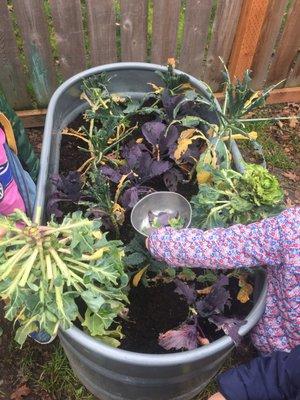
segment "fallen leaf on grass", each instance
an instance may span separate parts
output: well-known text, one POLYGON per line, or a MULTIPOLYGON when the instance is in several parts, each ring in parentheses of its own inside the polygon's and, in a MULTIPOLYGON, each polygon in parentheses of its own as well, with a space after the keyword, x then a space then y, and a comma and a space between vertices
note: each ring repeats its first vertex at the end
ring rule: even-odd
POLYGON ((293 116, 292 116, 289 123, 289 127, 294 128, 295 128, 298 123, 298 121, 297 117, 293 116))
POLYGON ((286 172, 282 173, 282 175, 290 180, 294 181, 292 182, 297 182, 300 178, 295 173, 291 172, 286 172))
POLYGON ((25 397, 27 396, 31 393, 31 389, 26 385, 28 384, 23 384, 23 385, 19 387, 11 394, 10 399, 13 400, 22 400, 24 396, 25 397))
POLYGON ((295 193, 295 202, 299 204, 300 202, 300 190, 296 190, 295 193))
POLYGON ((282 128, 283 127, 283 123, 279 120, 278 122, 277 120, 277 126, 278 124, 279 128, 282 128))
POLYGON ((294 206, 294 204, 292 200, 288 197, 287 198, 285 202, 285 203, 288 209, 289 208, 290 208, 294 206))

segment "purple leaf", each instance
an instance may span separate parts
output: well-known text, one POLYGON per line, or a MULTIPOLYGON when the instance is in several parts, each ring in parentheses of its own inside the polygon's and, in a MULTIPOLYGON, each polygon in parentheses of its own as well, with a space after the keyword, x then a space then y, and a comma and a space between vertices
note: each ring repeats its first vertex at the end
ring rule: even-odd
POLYGON ((66 175, 56 175, 50 178, 52 182, 55 187, 55 189, 50 198, 47 205, 47 210, 48 214, 54 214, 58 218, 63 217, 63 212, 60 208, 61 202, 70 202, 77 203, 80 199, 82 195, 81 190, 81 177, 78 171, 71 171, 66 175))
POLYGON ((229 279, 227 275, 222 274, 218 277, 220 278, 215 282, 213 286, 214 288, 218 288, 229 285, 229 279))
POLYGON ((160 122, 156 121, 151 121, 153 122, 147 122, 143 124, 141 128, 142 132, 143 135, 148 142, 154 146, 158 145, 160 141, 161 137, 163 137, 164 133, 166 129, 166 125, 160 122))
POLYGON ((190 325, 185 323, 181 325, 178 329, 170 330, 166 332, 159 335, 159 345, 163 347, 164 349, 169 350, 173 349, 178 350, 183 349, 192 350, 198 347, 197 331, 197 327, 195 323, 190 325))
POLYGON ((160 227, 166 227, 170 225, 169 223, 170 219, 177 218, 179 217, 179 213, 177 212, 160 212, 156 214, 154 212, 150 211, 148 213, 148 217, 150 225, 154 223, 155 219, 160 227))
POLYGON ((213 323, 217 326, 218 330, 223 329, 224 333, 230 336, 236 345, 240 345, 241 337, 238 332, 240 327, 246 324, 246 321, 244 321, 234 318, 228 318, 224 316, 218 315, 214 315, 209 318, 209 321, 213 323))
POLYGON ((177 128, 173 125, 171 126, 170 126, 167 132, 166 136, 162 136, 162 137, 159 144, 160 152, 163 154, 167 153, 166 154, 170 156, 170 155, 174 153, 176 147, 176 143, 179 137, 179 133, 177 128))
POLYGON ((198 312, 202 317, 206 317, 211 315, 215 313, 219 313, 224 311, 225 305, 229 304, 230 294, 228 290, 226 290, 224 286, 228 285, 228 277, 224 275, 221 275, 220 279, 213 285, 210 293, 201 300, 197 301, 196 306, 198 312))
POLYGON ((106 177, 110 180, 115 183, 118 183, 122 177, 122 175, 119 171, 112 168, 106 165, 102 166, 100 170, 101 170, 102 175, 106 177))
POLYGON ((177 288, 175 290, 176 293, 185 297, 187 302, 189 305, 195 302, 196 298, 196 293, 194 289, 194 287, 190 287, 187 283, 180 281, 182 280, 176 279, 175 278, 174 283, 175 283, 177 288))
POLYGON ((151 165, 151 171, 149 175, 152 177, 159 176, 163 174, 172 167, 172 166, 171 162, 167 161, 156 161, 154 160, 151 165))
POLYGON ((175 217, 176 213, 160 212, 159 212, 157 216, 157 220, 160 225, 164 227, 165 227, 169 225, 169 221, 170 219, 175 217))
POLYGON ((130 168, 130 169, 134 169, 143 155, 148 152, 148 151, 145 145, 141 143, 137 143, 133 141, 123 146, 122 153, 123 158, 126 160, 130 168))
POLYGON ((145 195, 150 193, 152 189, 145 186, 134 186, 124 191, 123 195, 121 197, 121 202, 122 206, 126 209, 130 209, 134 207, 134 206, 142 196, 146 196, 145 195))
POLYGON ((162 96, 161 98, 163 106, 169 118, 173 119, 173 112, 175 108, 182 99, 183 101, 184 96, 182 95, 178 95, 172 96, 170 95, 170 91, 167 89, 165 89, 162 94, 162 96))
MULTIPOLYGON (((182 162, 188 162, 194 164, 196 159, 197 160, 198 160, 200 156, 201 152, 201 145, 197 139, 196 141, 188 147, 187 151, 183 154, 181 158, 182 162)), ((172 153, 172 158, 174 154, 175 149, 172 153)))
POLYGON ((168 190, 176 192, 177 190, 177 186, 179 181, 183 180, 184 177, 182 173, 176 168, 171 168, 171 169, 165 172, 163 178, 165 184, 168 189, 168 190))
POLYGON ((171 162, 167 161, 158 161, 153 159, 149 153, 145 153, 141 158, 138 167, 139 168, 134 170, 139 176, 142 181, 146 181, 154 177, 162 175, 165 172, 172 167, 172 166, 171 162))

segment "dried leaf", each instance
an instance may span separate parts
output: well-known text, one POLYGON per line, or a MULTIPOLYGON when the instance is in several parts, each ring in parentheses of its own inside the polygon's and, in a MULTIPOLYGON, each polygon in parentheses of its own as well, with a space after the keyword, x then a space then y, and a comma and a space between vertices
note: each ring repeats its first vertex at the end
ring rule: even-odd
POLYGON ((251 284, 247 282, 247 277, 244 275, 240 275, 239 278, 239 287, 241 288, 238 293, 237 298, 242 304, 246 303, 250 300, 250 296, 253 292, 253 287, 251 284))
POLYGON ((298 123, 298 118, 296 116, 292 116, 289 123, 289 127, 294 128, 296 128, 296 126, 298 123))
POLYGON ((300 201, 300 190, 296 190, 295 193, 294 192, 296 202, 299 203, 300 201))
POLYGON ((277 126, 278 125, 281 130, 283 126, 283 124, 279 119, 277 122, 277 126))
POLYGON ((149 266, 145 266, 145 267, 141 269, 141 270, 136 273, 133 279, 132 283, 134 287, 137 287, 139 283, 142 278, 148 267, 149 266))
POLYGON ((150 85, 153 90, 153 91, 155 94, 159 94, 163 92, 164 88, 165 87, 162 87, 158 86, 153 83, 148 83, 148 85, 150 85))
POLYGON ((200 295, 205 295, 209 294, 212 290, 213 287, 211 286, 207 287, 206 288, 197 290, 197 293, 200 295))
POLYGON ((282 175, 290 180, 294 181, 292 182, 297 182, 300 178, 295 173, 291 172, 286 172, 282 173, 282 175))
POLYGON ((182 131, 179 138, 177 147, 174 153, 174 158, 177 162, 187 150, 189 145, 192 144, 193 140, 194 140, 200 137, 198 136, 193 136, 196 130, 194 129, 189 129, 182 131))
POLYGON ((290 208, 294 206, 294 204, 292 200, 288 197, 287 196, 285 203, 288 209, 289 208, 290 208))
POLYGON ((247 283, 245 283, 241 288, 238 293, 237 298, 241 303, 247 303, 250 299, 250 295, 252 294, 253 290, 253 288, 251 284, 247 283))
POLYGON ((31 392, 31 390, 27 385, 26 383, 16 389, 11 395, 10 398, 12 400, 22 400, 24 396, 25 397, 28 396, 31 392))

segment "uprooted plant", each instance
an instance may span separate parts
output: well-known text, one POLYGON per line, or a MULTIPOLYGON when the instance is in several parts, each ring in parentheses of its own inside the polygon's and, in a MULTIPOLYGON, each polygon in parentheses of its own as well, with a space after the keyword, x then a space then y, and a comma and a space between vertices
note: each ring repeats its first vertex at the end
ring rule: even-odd
POLYGON ((9 217, 0 217, 0 227, 6 229, 7 233, 0 243, 0 297, 5 303, 5 317, 17 325, 16 340, 21 346, 26 339, 27 335, 34 331, 43 330, 51 335, 55 334, 60 326, 65 329, 69 328, 75 320, 79 320, 83 328, 87 330, 90 334, 116 347, 122 337, 121 327, 116 324, 110 329, 116 318, 124 309, 127 299, 124 289, 128 282, 128 278, 124 271, 122 259, 123 253, 120 241, 108 241, 105 234, 100 231, 100 224, 97 220, 91 221, 82 217, 80 212, 65 217, 60 225, 51 220, 46 226, 40 226, 34 223, 23 213, 19 211, 9 217), (84 306, 79 310, 79 299, 84 306))

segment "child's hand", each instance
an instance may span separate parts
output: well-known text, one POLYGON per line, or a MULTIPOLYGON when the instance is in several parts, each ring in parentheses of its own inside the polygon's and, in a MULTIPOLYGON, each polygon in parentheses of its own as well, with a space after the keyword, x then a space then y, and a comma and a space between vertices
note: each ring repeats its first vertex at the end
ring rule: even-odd
POLYGON ((226 400, 222 394, 218 392, 218 393, 215 394, 208 399, 209 400, 226 400))

